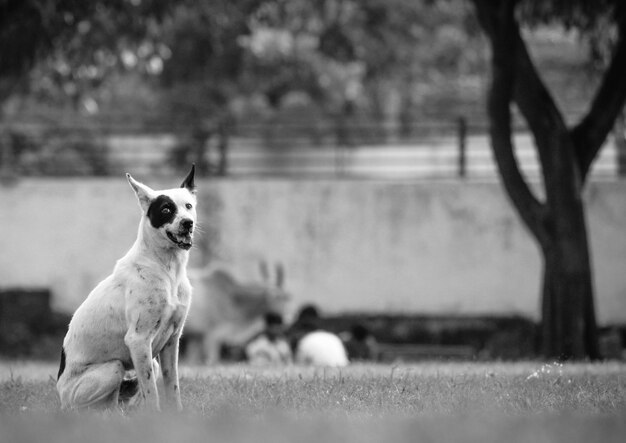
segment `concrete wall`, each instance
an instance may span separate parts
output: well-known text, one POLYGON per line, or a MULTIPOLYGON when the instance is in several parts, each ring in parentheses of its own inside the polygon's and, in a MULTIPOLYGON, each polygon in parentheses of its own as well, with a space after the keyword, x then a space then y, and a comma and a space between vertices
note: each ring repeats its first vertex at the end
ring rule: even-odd
MULTIPOLYGON (((254 181, 200 181, 200 221, 203 231, 191 258, 194 268, 218 259, 248 273, 252 264, 259 256, 285 264, 286 286, 294 295, 293 310, 306 301, 318 304, 326 312, 353 311, 407 313, 517 313, 538 319, 541 259, 537 248, 513 212, 497 183, 462 182, 312 181, 262 180, 254 181)), ((0 188, 0 286, 51 287, 56 309, 72 311, 134 242, 140 210, 124 177, 108 179, 31 179, 0 188)), ((599 322, 626 322, 626 182, 591 183, 586 191, 596 283, 599 322)), ((155 187, 167 187, 173 183, 147 183, 155 187)))

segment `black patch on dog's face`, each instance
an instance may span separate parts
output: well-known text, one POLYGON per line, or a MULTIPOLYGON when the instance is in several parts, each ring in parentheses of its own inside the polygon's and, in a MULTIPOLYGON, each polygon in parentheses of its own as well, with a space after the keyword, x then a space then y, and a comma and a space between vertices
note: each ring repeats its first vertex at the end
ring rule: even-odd
POLYGON ((171 198, 165 195, 160 195, 152 201, 148 209, 147 214, 151 224, 155 228, 159 228, 166 224, 171 223, 175 218, 177 211, 177 206, 171 198))

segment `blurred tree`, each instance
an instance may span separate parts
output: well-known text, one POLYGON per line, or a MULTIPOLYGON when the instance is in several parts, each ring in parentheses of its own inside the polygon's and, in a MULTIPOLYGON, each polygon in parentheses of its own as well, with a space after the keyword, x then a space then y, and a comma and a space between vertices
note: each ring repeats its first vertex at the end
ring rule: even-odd
POLYGON ((168 50, 169 56, 164 60, 162 72, 158 78, 165 110, 173 123, 190 127, 190 136, 172 152, 173 159, 193 158, 202 173, 222 175, 226 174, 226 154, 228 146, 228 128, 233 120, 230 110, 230 102, 244 90, 245 49, 241 42, 249 33, 249 19, 261 2, 257 0, 215 0, 208 2, 184 2, 176 6, 159 31, 159 39, 168 50), (212 164, 206 157, 208 147, 218 150, 218 164, 212 164))
POLYGON ((96 0, 92 1, 70 0, 0 0, 0 106, 12 95, 29 91, 32 85, 36 85, 36 92, 60 92, 73 98, 76 102, 82 97, 81 92, 93 87, 97 87, 112 70, 140 64, 147 70, 158 70, 161 47, 151 39, 152 31, 167 12, 175 0, 96 0))
POLYGON ((429 0, 288 0, 244 0, 201 2, 186 0, 120 0, 83 2, 76 0, 0 0, 0 103, 11 93, 30 90, 39 98, 62 104, 68 96, 76 107, 93 114, 107 102, 105 93, 120 82, 119 72, 145 72, 157 79, 166 99, 158 112, 169 115, 174 121, 189 124, 210 115, 208 127, 220 127, 226 103, 241 94, 263 94, 271 109, 279 109, 285 97, 294 91, 303 92, 330 115, 349 118, 358 110, 372 109, 377 119, 389 113, 390 96, 402 101, 401 122, 410 123, 417 84, 430 88, 453 69, 464 69, 476 59, 475 46, 469 45, 474 27, 465 10, 445 2, 440 5, 429 0))
MULTIPOLYGON (((351 125, 359 111, 370 110, 378 123, 397 118, 402 125, 401 132, 409 134, 421 89, 435 90, 444 79, 479 70, 478 66, 482 61, 481 46, 478 42, 478 24, 463 4, 422 0, 314 0, 280 0, 263 3, 251 20, 251 35, 245 42, 251 56, 247 58, 249 72, 274 108, 278 109, 283 99, 293 90, 305 92, 338 123, 339 140, 350 137, 346 127, 351 125)), ((449 85, 439 88, 449 93, 449 85)), ((360 134, 369 128, 359 128, 360 134)))
POLYGON ((514 206, 540 246, 544 260, 542 307, 542 350, 545 357, 568 358, 599 358, 598 342, 593 291, 591 262, 582 192, 591 166, 623 106, 626 95, 626 4, 621 0, 604 0, 593 2, 582 0, 473 0, 481 25, 489 39, 492 53, 491 64, 492 79, 488 96, 488 112, 492 147, 504 186, 514 206), (561 112, 537 71, 520 31, 520 22, 531 25, 560 22, 564 27, 578 29, 584 36, 593 36, 599 32, 613 37, 612 55, 587 114, 574 127, 568 127, 561 112), (515 158, 511 130, 511 103, 516 104, 532 132, 542 169, 544 199, 538 199, 521 173, 515 158))
MULTIPOLYGON (((110 74, 130 66, 143 68, 148 71, 157 71, 161 58, 159 45, 153 42, 152 31, 166 14, 174 0, 0 0, 0 122, 4 116, 7 103, 11 97, 22 96, 29 92, 48 98, 57 96, 69 97, 76 107, 80 102, 90 111, 96 111, 97 103, 89 97, 88 92, 98 88, 110 74)), ((90 141, 60 146, 53 155, 57 157, 62 153, 71 154, 68 158, 83 172, 104 173, 106 152, 90 148, 90 141), (89 167, 80 166, 81 161, 89 167)), ((14 163, 19 160, 19 152, 12 152, 16 147, 8 130, 0 131, 0 176, 12 177, 15 173, 14 163)))

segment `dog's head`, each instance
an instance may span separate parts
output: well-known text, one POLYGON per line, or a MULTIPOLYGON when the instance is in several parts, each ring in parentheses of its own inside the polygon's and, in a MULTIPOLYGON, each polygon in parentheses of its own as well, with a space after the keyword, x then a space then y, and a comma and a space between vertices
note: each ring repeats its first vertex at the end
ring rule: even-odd
POLYGON ((163 190, 155 190, 135 180, 130 174, 126 174, 129 182, 136 194, 145 219, 144 223, 145 229, 149 230, 150 236, 161 246, 167 248, 179 248, 187 251, 191 248, 193 235, 196 225, 196 205, 197 201, 194 180, 195 166, 192 166, 191 170, 179 188, 163 190))

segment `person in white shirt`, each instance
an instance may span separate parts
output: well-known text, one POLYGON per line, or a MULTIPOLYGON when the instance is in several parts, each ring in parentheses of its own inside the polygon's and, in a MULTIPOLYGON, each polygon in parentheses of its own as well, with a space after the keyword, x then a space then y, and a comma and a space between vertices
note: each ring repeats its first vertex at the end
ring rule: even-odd
POLYGON ((339 337, 335 334, 321 328, 321 321, 318 310, 314 305, 305 305, 301 309, 294 324, 290 327, 288 334, 291 339, 291 345, 295 355, 295 362, 300 365, 306 365, 326 367, 342 367, 348 365, 349 361, 345 346, 339 337))
POLYGON ((304 335, 298 344, 296 352, 296 363, 306 365, 329 367, 342 367, 347 366, 349 362, 347 353, 343 343, 337 335, 327 331, 317 330, 304 335))
POLYGON ((249 363, 260 366, 265 365, 286 365, 292 363, 292 353, 289 344, 284 335, 284 325, 281 315, 274 313, 269 313, 265 315, 265 330, 254 339, 249 342, 245 349, 246 356, 249 363))

